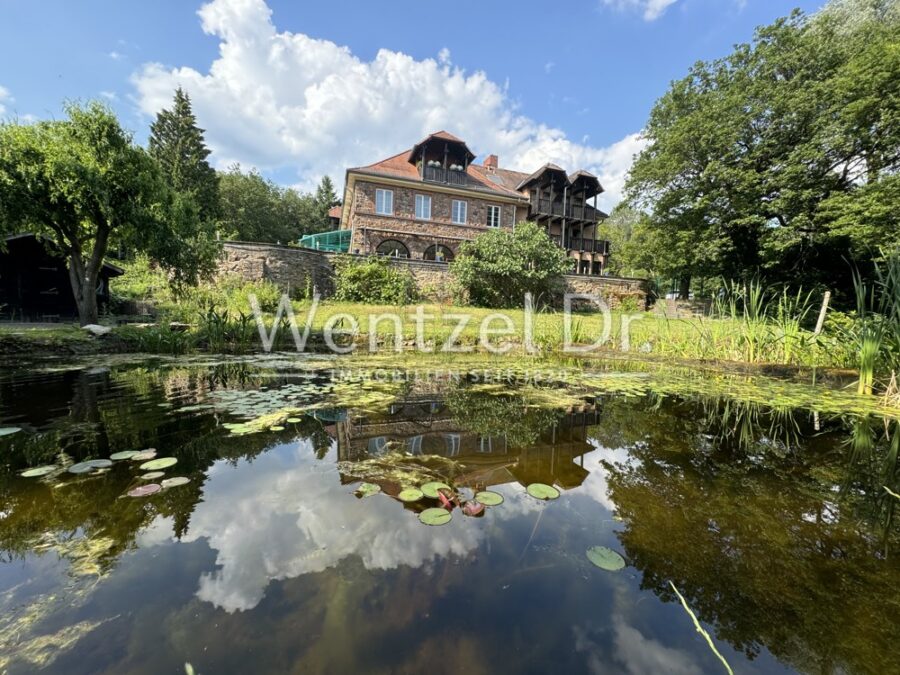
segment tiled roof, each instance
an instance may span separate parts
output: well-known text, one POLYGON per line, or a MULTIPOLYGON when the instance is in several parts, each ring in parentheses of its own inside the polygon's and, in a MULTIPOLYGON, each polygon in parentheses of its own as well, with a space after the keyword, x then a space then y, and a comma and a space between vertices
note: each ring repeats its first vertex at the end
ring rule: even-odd
MULTIPOLYGON (((484 166, 471 164, 467 167, 467 173, 472 183, 469 188, 481 191, 486 190, 510 196, 521 197, 525 196, 515 189, 515 181, 517 177, 521 180, 522 173, 499 169, 493 174, 498 180, 492 180, 492 174, 484 166)), ((351 172, 393 177, 420 182, 424 182, 417 167, 408 161, 410 150, 406 151, 370 165, 350 169, 351 172)))
POLYGON ((329 209, 328 214, 329 217, 339 219, 342 217, 342 207, 340 204, 329 209))

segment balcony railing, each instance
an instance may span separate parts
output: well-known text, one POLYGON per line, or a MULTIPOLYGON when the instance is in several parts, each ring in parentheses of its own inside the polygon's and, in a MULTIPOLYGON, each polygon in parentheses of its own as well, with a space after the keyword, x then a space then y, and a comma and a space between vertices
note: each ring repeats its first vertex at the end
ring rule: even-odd
POLYGON ((530 201, 531 210, 532 214, 543 215, 548 215, 592 222, 597 222, 599 219, 597 210, 590 206, 577 206, 569 204, 564 211, 561 201, 552 201, 548 199, 540 199, 532 197, 530 201))
POLYGON ((604 240, 598 240, 578 238, 568 238, 564 247, 561 236, 557 235, 549 235, 551 240, 558 246, 565 248, 568 252, 583 252, 603 254, 609 254, 609 242, 604 240))
POLYGON ((433 182, 441 183, 458 186, 465 186, 469 185, 468 176, 465 171, 446 169, 442 167, 426 166, 423 169, 423 180, 433 182))

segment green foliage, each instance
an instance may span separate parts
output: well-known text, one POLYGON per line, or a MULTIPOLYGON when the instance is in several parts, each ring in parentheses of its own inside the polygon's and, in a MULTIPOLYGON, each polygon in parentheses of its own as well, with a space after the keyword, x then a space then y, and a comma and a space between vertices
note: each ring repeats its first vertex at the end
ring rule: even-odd
POLYGON ((358 258, 350 256, 341 256, 334 260, 335 276, 335 299, 340 301, 361 302, 375 304, 406 304, 416 299, 416 286, 411 274, 407 270, 395 267, 385 258, 374 257, 358 258))
POLYGON ((198 207, 190 197, 170 190, 156 161, 143 149, 134 145, 130 134, 121 127, 115 115, 105 106, 95 101, 86 105, 70 104, 66 106, 67 119, 26 125, 15 122, 0 124, 0 203, 2 207, 1 229, 31 231, 48 236, 57 251, 68 258, 72 285, 82 325, 97 321, 96 286, 110 242, 118 241, 147 254, 172 271, 172 281, 191 283, 213 267, 216 248, 198 217, 198 207))
POLYGON ((761 271, 769 280, 827 284, 846 300, 853 295, 849 258, 867 271, 879 247, 900 237, 900 215, 891 205, 896 202, 900 161, 900 14, 896 0, 849 0, 829 3, 822 12, 808 16, 798 12, 758 30, 752 45, 738 45, 730 56, 708 63, 698 63, 655 104, 646 127, 647 146, 634 164, 626 187, 631 204, 651 211, 651 232, 660 270, 666 275, 683 277, 724 275, 749 278, 761 271))
POLYGON ((203 138, 204 130, 197 126, 188 95, 179 87, 175 93, 172 110, 161 110, 151 125, 148 149, 151 156, 158 162, 167 181, 174 190, 190 195, 198 207, 200 218, 206 221, 214 221, 218 215, 220 208, 218 189, 218 175, 206 160, 210 153, 203 138))
POLYGON ((499 308, 522 306, 525 293, 531 293, 537 299, 558 293, 560 276, 572 271, 572 262, 564 251, 553 243, 541 227, 534 223, 523 222, 517 225, 514 231, 497 228, 481 234, 473 241, 461 244, 458 257, 451 263, 450 269, 461 289, 466 292, 471 303, 478 306, 499 308))
POLYGON ((220 175, 220 197, 222 218, 220 222, 221 233, 225 238, 246 241, 288 244, 295 242, 303 235, 330 230, 328 210, 338 202, 331 181, 326 175, 314 195, 301 193, 291 188, 282 188, 253 170, 244 174, 238 165, 234 165, 220 175))

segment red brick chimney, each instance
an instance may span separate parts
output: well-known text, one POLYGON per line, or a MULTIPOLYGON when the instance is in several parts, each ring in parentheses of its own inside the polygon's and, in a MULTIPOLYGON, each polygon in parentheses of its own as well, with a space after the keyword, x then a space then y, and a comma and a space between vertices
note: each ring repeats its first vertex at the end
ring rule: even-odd
POLYGON ((495 154, 491 154, 484 160, 483 165, 488 168, 494 169, 498 168, 498 156, 495 154))

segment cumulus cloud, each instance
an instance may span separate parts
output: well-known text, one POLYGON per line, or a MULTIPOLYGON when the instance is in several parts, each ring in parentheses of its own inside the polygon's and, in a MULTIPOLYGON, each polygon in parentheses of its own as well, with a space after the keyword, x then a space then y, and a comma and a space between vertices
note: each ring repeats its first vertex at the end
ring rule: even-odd
MULTIPOLYGON (((218 462, 211 468, 202 501, 191 516, 190 528, 182 541, 206 540, 217 553, 217 570, 200 576, 197 597, 229 612, 252 609, 261 601, 271 580, 293 578, 331 568, 348 556, 358 556, 367 569, 391 569, 403 565, 416 567, 448 555, 464 555, 478 547, 488 530, 469 519, 458 517, 442 528, 439 538, 398 501, 381 496, 360 502, 340 480, 331 454, 325 462, 315 461, 312 446, 305 440, 294 445, 274 448, 248 462, 218 462)), ((495 487, 506 499, 503 509, 491 514, 494 519, 511 519, 539 509, 540 504, 512 486, 495 487)), ((159 521, 142 532, 138 541, 145 547, 171 541, 171 521, 159 521)))
POLYGON ((638 11, 642 13, 643 17, 646 21, 653 21, 660 17, 670 5, 674 4, 678 0, 601 0, 603 5, 613 7, 618 10, 625 11, 638 11))
POLYGON ((407 148, 432 131, 445 129, 465 139, 477 154, 499 153, 502 166, 530 172, 548 160, 572 170, 582 167, 598 174, 608 192, 602 204, 608 208, 618 200, 624 175, 643 142, 635 133, 606 148, 570 141, 563 131, 521 115, 506 87, 490 80, 483 71, 467 72, 451 64, 449 51, 443 48, 436 58, 417 60, 401 52, 381 49, 370 62, 359 59, 346 47, 298 33, 277 30, 264 0, 212 0, 198 11, 203 31, 219 39, 219 54, 205 73, 190 67, 172 67, 147 62, 132 77, 141 110, 149 116, 170 104, 174 88, 181 86, 188 91, 218 167, 238 162, 265 170, 295 168, 299 185, 309 187, 324 173, 340 178, 347 167, 368 164, 407 148))
POLYGON ((0 85, 0 115, 5 114, 6 110, 4 103, 12 102, 12 98, 10 94, 8 89, 0 85))

